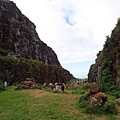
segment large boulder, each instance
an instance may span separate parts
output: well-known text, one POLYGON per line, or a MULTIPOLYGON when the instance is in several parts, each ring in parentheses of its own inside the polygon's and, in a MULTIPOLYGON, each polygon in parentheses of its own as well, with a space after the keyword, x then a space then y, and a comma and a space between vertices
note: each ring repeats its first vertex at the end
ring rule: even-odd
POLYGON ((100 92, 98 93, 97 93, 93 95, 91 95, 88 99, 88 103, 93 106, 99 106, 97 105, 102 106, 108 99, 105 93, 100 92))
POLYGON ((21 84, 17 87, 19 88, 28 89, 32 88, 30 89, 35 88, 36 88, 36 84, 34 78, 26 78, 26 80, 20 83, 21 84))

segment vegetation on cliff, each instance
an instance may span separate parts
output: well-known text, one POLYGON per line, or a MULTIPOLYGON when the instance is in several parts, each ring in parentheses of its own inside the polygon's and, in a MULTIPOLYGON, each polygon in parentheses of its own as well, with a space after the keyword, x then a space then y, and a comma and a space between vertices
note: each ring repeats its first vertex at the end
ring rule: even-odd
POLYGON ((92 65, 91 66, 90 70, 88 74, 88 81, 91 82, 97 82, 99 85, 100 90, 103 92, 109 92, 117 94, 117 96, 119 96, 120 98, 120 91, 119 93, 120 83, 120 52, 120 19, 118 19, 116 26, 113 30, 110 37, 108 36, 106 36, 106 40, 104 45, 102 51, 101 51, 97 54, 96 63, 92 65))
POLYGON ((20 83, 18 82, 25 80, 27 78, 33 78, 35 79, 37 83, 43 83, 45 82, 49 83, 50 81, 53 82, 65 82, 70 81, 68 80, 75 78, 69 72, 60 66, 55 65, 51 65, 45 64, 37 60, 28 59, 24 58, 15 58, 8 56, 4 56, 0 55, 0 79, 3 81, 8 80, 6 81, 13 80, 11 81, 20 83))

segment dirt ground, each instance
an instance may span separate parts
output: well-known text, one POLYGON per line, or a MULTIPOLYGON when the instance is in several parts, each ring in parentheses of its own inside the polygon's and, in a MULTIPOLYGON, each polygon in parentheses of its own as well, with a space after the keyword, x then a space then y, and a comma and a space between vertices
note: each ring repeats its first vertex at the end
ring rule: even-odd
MULTIPOLYGON (((69 104, 71 104, 71 101, 77 103, 77 102, 79 98, 79 96, 75 94, 65 94, 55 93, 54 95, 54 93, 43 90, 33 89, 34 90, 29 89, 31 90, 23 90, 23 92, 24 92, 30 95, 30 96, 37 97, 41 97, 46 96, 53 97, 57 96, 55 97, 60 96, 64 98, 65 98, 65 103, 64 103, 68 108, 69 109, 70 108, 69 104)), ((97 117, 93 120, 109 120, 105 117, 107 116, 99 116, 101 117, 97 117)), ((117 106, 117 108, 119 112, 119 114, 117 115, 114 116, 118 119, 116 120, 120 120, 120 106, 117 106)), ((74 112, 80 113, 80 111, 76 109, 75 108, 74 112)), ((83 117, 84 118, 86 119, 87 115, 84 114, 83 117)))

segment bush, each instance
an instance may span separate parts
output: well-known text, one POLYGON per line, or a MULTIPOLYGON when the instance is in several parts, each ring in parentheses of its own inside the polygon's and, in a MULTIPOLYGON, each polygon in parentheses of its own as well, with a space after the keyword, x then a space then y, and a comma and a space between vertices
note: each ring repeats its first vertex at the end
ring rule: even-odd
POLYGON ((69 85, 70 84, 77 80, 78 79, 72 79, 69 81, 69 85))
POLYGON ((116 106, 114 102, 110 102, 109 104, 108 102, 104 104, 102 108, 102 111, 106 113, 107 114, 117 114, 118 112, 116 106))
POLYGON ((84 83, 81 88, 81 89, 88 90, 90 88, 91 84, 89 83, 84 83))
POLYGON ((118 112, 116 106, 114 102, 106 103, 104 105, 100 106, 98 105, 94 106, 87 103, 87 99, 89 99, 84 96, 82 96, 79 98, 78 105, 77 103, 78 108, 83 108, 81 109, 84 113, 91 114, 97 114, 101 115, 106 114, 117 114, 118 112))
POLYGON ((79 101, 79 103, 83 101, 86 101, 87 100, 85 96, 80 96, 79 101))
POLYGON ((86 107, 84 111, 85 113, 92 114, 102 114, 102 112, 100 108, 100 106, 93 106, 90 105, 86 106, 86 107))
POLYGON ((40 90, 44 89, 43 88, 43 85, 41 84, 36 84, 36 88, 40 90))
POLYGON ((116 98, 120 98, 120 90, 115 92, 115 96, 116 98))
POLYGON ((110 103, 106 103, 102 106, 94 106, 90 105, 86 106, 84 112, 90 114, 117 114, 118 113, 117 109, 115 105, 116 104, 112 102, 110 103))

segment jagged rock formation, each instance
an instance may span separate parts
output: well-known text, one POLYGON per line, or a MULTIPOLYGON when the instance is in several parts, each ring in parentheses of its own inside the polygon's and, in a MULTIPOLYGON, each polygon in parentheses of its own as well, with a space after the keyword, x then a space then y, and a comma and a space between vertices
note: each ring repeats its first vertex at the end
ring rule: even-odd
POLYGON ((69 74, 71 73, 60 66, 54 65, 52 65, 44 64, 40 62, 35 60, 23 59, 24 58, 15 59, 11 57, 4 57, 0 56, 0 80, 7 80, 9 82, 10 79, 11 81, 12 79, 13 83, 17 82, 19 83, 27 78, 34 78, 36 83, 42 83, 47 82, 45 83, 53 82, 51 83, 60 82, 65 82, 65 83, 74 78, 72 74, 69 74))
POLYGON ((35 25, 25 16, 21 13, 21 12, 13 2, 8 0, 0 0, 0 80, 4 81, 5 80, 9 81, 10 79, 14 82, 18 82, 23 81, 27 78, 34 78, 36 82, 40 83, 49 82, 56 82, 54 81, 60 82, 64 81, 65 82, 69 81, 69 80, 74 78, 72 74, 71 74, 61 66, 59 60, 58 62, 57 56, 53 50, 42 41, 40 39, 35 29, 35 25))
POLYGON ((89 82, 97 82, 99 86, 100 89, 101 87, 103 91, 109 91, 109 89, 116 89, 112 86, 114 85, 120 87, 120 21, 119 18, 115 28, 113 30, 110 37, 109 36, 105 37, 107 38, 102 51, 101 51, 97 54, 96 63, 92 65, 91 66, 91 67, 88 74, 88 78, 89 82))
POLYGON ((99 92, 97 84, 95 83, 96 82, 92 83, 90 87, 86 93, 83 95, 89 98, 88 99, 87 101, 90 105, 95 106, 101 106, 105 104, 106 101, 107 103, 108 98, 105 93, 99 92))
POLYGON ((53 50, 49 47, 42 41, 40 39, 35 29, 36 27, 28 18, 21 13, 21 12, 13 2, 8 0, 1 0, 0 3, 0 48, 4 48, 3 49, 8 51, 9 52, 8 55, 13 57, 22 58, 20 57, 31 59, 36 59, 46 64, 59 65, 60 65, 56 55, 53 50))

